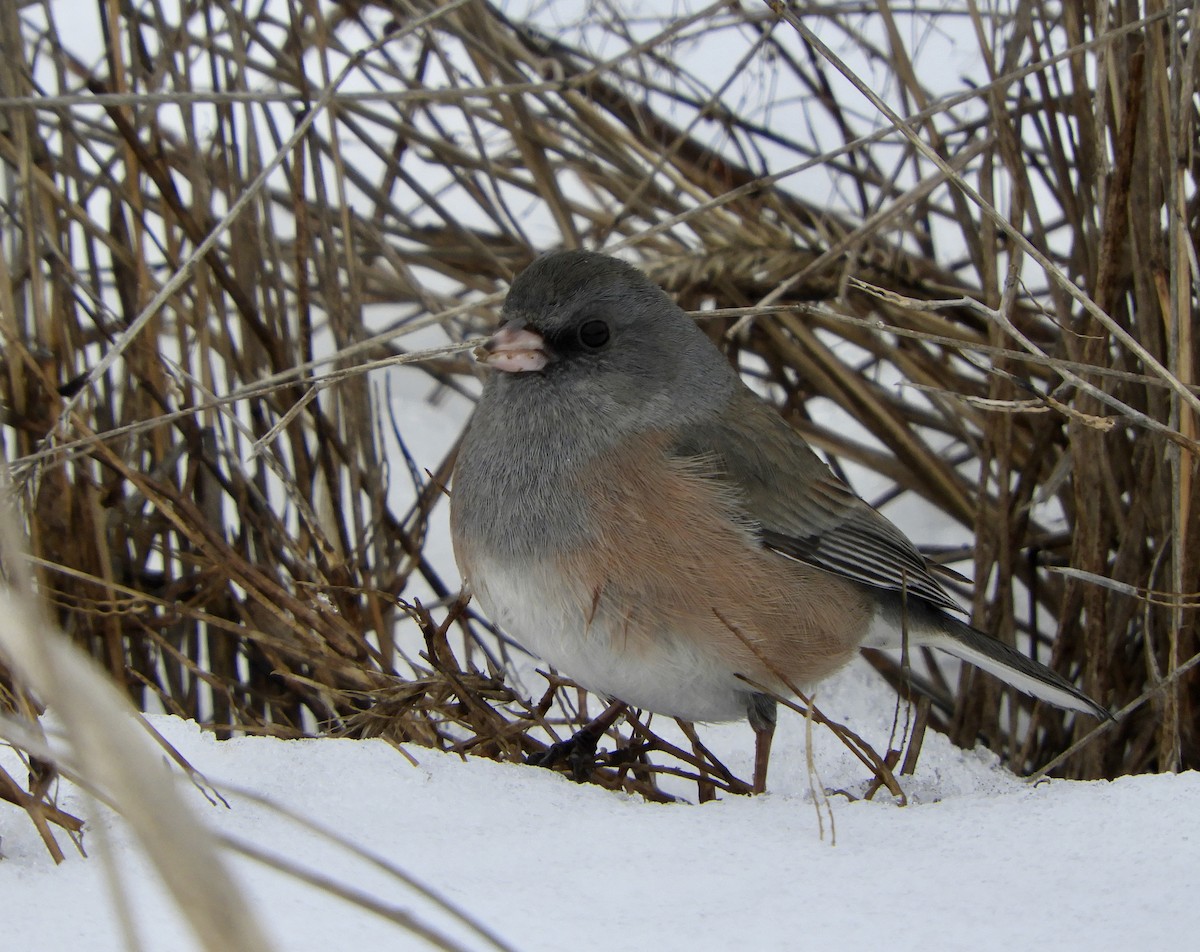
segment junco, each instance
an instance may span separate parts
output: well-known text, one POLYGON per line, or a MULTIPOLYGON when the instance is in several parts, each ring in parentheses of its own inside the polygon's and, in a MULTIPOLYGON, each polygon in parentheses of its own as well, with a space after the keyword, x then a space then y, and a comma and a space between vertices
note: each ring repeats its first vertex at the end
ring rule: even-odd
POLYGON ((594 692, 657 713, 690 721, 726 721, 748 716, 757 736, 755 790, 764 787, 775 703, 747 681, 781 694, 813 684, 847 664, 860 646, 895 648, 907 643, 939 647, 1054 705, 1106 718, 1104 710, 1060 675, 960 620, 958 607, 905 534, 842 483, 772 407, 748 389, 718 349, 670 298, 633 266, 596 252, 566 251, 541 256, 514 280, 503 307, 501 328, 475 354, 491 370, 460 449, 452 484, 451 523, 455 556, 466 583, 487 615, 528 649, 594 692))

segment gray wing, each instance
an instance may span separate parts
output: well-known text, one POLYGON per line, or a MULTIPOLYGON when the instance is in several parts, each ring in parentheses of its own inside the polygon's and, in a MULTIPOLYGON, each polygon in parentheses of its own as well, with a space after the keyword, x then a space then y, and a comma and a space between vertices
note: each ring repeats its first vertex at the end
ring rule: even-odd
POLYGON ((770 406, 745 389, 735 395, 726 411, 716 420, 685 428, 674 446, 674 455, 696 461, 709 475, 732 483, 748 520, 757 527, 762 543, 779 554, 873 587, 918 597, 933 606, 958 612, 962 611, 934 576, 928 562, 898 528, 844 484, 770 406))

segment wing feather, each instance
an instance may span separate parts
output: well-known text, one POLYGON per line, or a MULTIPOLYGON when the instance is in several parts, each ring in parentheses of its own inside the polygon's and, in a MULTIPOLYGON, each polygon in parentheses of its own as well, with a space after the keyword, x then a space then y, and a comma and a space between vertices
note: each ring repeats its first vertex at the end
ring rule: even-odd
POLYGON ((712 420, 686 428, 673 447, 675 455, 693 460, 715 478, 728 481, 743 504, 746 519, 757 527, 762 544, 784 556, 870 586, 913 596, 941 609, 963 611, 935 577, 931 565, 898 528, 845 485, 771 407, 747 390, 736 395, 714 426, 712 420))

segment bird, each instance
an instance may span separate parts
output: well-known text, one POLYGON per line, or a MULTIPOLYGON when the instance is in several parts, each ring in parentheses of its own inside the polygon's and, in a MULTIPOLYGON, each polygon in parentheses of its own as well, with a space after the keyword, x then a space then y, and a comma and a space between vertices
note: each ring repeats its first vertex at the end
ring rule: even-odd
POLYGON ((600 252, 561 249, 536 258, 514 279, 502 305, 499 327, 474 353, 488 372, 459 446, 450 491, 451 541, 464 584, 488 618, 528 650, 580 685, 612 701, 610 713, 629 706, 690 722, 749 721, 755 735, 754 793, 765 791, 776 696, 809 688, 847 664, 864 647, 931 646, 945 651, 1052 705, 1104 718, 1108 713, 1066 678, 969 624, 931 565, 899 528, 852 490, 770 404, 747 386, 722 352, 671 297, 634 265, 600 252))

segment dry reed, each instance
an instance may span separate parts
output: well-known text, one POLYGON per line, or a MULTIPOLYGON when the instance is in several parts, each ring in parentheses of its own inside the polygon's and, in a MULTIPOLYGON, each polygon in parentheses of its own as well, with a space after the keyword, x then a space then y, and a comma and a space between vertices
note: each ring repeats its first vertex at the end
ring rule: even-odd
MULTIPOLYGON (((1189 3, 1119 4, 945 4, 935 13, 885 2, 810 7, 717 3, 659 21, 601 1, 567 25, 539 5, 521 21, 480 0, 265 4, 124 4, 96 1, 97 42, 50 3, 0 6, 0 160, 4 170, 0 299, 2 435, 39 590, 72 640, 101 664, 136 706, 190 716, 222 732, 369 734, 505 759, 528 757, 584 715, 560 683, 530 701, 509 686, 512 648, 456 597, 459 582, 424 547, 453 461, 398 470, 408 442, 389 397, 398 358, 433 341, 462 342, 487 328, 507 281, 540 250, 562 245, 624 250, 692 310, 719 308, 704 325, 777 400, 789 420, 889 512, 908 499, 964 540, 929 553, 979 579, 971 604, 975 623, 1043 659, 1122 715, 1108 728, 1031 703, 972 671, 951 679, 932 658, 872 660, 903 692, 931 699, 921 715, 965 745, 983 740, 1025 773, 1060 758, 1059 774, 1086 778, 1200 766, 1198 410, 1197 9, 1189 3), (929 66, 958 51, 977 79, 962 83, 929 66), (388 485, 412 478, 411 501, 397 505, 388 485)), ((733 791, 745 786, 702 750, 681 751, 633 719, 598 779, 663 799, 656 776, 670 772, 733 791)), ((450 349, 415 363, 440 389, 472 392, 470 362, 450 349)), ((32 720, 44 699, 9 672, 0 675, 3 708, 32 720)), ((0 796, 55 818, 35 770, 28 785, 0 775, 0 796)))

